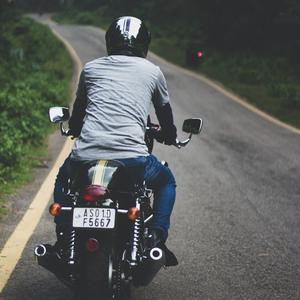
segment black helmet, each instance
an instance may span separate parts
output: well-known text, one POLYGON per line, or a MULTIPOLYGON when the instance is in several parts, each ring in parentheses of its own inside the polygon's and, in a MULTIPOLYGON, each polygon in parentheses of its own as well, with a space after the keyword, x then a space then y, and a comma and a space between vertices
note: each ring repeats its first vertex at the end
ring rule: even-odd
POLYGON ((125 16, 114 20, 107 31, 105 36, 106 42, 107 51, 108 55, 123 53, 130 55, 138 56, 145 58, 147 54, 149 45, 151 40, 151 35, 144 23, 140 19, 133 17, 129 16, 125 16))

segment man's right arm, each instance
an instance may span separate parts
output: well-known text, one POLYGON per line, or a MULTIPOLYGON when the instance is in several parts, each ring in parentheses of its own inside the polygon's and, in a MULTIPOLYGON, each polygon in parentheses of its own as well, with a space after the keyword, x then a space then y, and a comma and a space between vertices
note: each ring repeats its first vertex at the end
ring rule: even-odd
POLYGON ((172 110, 170 103, 168 103, 162 106, 155 106, 155 112, 161 128, 161 135, 158 141, 163 143, 167 145, 172 145, 176 143, 177 133, 177 129, 174 123, 173 115, 172 110))
POLYGON ((77 137, 80 135, 82 127, 84 122, 84 118, 86 113, 87 102, 87 98, 85 80, 84 69, 81 73, 79 82, 76 94, 76 98, 73 106, 72 115, 69 121, 70 135, 77 137))
POLYGON ((168 145, 172 145, 172 144, 176 143, 177 134, 177 130, 174 122, 173 115, 168 92, 167 86, 165 78, 163 74, 159 69, 158 77, 157 80, 157 84, 153 99, 153 102, 157 118, 161 127, 161 136, 156 139, 160 142, 163 142, 168 145))

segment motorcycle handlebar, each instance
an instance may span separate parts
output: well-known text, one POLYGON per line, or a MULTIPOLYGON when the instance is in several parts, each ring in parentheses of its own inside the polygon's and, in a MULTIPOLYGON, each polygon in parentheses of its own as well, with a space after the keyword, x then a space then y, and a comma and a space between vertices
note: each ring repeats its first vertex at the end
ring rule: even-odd
POLYGON ((63 123, 62 121, 60 124, 60 127, 61 135, 66 136, 70 136, 71 135, 69 127, 68 129, 66 129, 64 128, 63 123))
POLYGON ((190 135, 189 138, 183 141, 180 141, 176 139, 176 144, 173 146, 176 146, 179 150, 181 147, 185 147, 191 140, 192 135, 190 135))
MULTIPOLYGON (((153 137, 156 141, 160 142, 157 138, 160 133, 161 128, 159 127, 161 126, 154 124, 149 125, 151 126, 146 127, 146 131, 148 131, 153 137)), ((191 133, 188 139, 181 141, 177 139, 176 138, 176 142, 173 144, 171 144, 179 149, 186 146, 191 140, 192 134, 191 133)))
MULTIPOLYGON (((155 124, 151 124, 151 126, 147 127, 146 126, 146 131, 150 132, 153 137, 156 141, 161 142, 157 139, 159 132, 160 134, 160 126, 155 124)), ((176 142, 172 145, 179 149, 186 146, 191 140, 192 134, 190 134, 190 136, 185 140, 181 141, 177 139, 176 138, 176 142)), ((68 129, 64 128, 63 123, 60 123, 60 130, 62 135, 65 136, 71 136, 70 129, 68 129)))

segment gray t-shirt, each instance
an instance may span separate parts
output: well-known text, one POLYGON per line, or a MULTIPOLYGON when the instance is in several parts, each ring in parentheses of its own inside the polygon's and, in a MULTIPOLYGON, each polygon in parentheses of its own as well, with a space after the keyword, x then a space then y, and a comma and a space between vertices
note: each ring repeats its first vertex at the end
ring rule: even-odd
POLYGON ((83 127, 80 134, 73 147, 71 157, 76 160, 118 159, 129 158, 148 155, 147 148, 144 140, 144 136, 151 103, 157 106, 163 106, 169 102, 169 97, 165 78, 160 69, 160 68, 143 58, 121 55, 113 55, 111 56, 103 57, 87 63, 82 71, 78 87, 76 101, 80 101, 86 105, 83 127))

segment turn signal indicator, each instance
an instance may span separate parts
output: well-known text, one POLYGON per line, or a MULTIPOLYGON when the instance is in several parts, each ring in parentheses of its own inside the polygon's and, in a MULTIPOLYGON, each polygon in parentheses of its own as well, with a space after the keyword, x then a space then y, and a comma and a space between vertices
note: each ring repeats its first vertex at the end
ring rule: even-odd
POLYGON ((53 217, 54 215, 54 217, 59 215, 61 210, 61 205, 58 203, 53 203, 49 208, 49 212, 53 217))
POLYGON ((140 213, 139 209, 135 207, 132 207, 128 209, 128 214, 127 212, 128 218, 132 221, 134 221, 139 217, 140 213))

